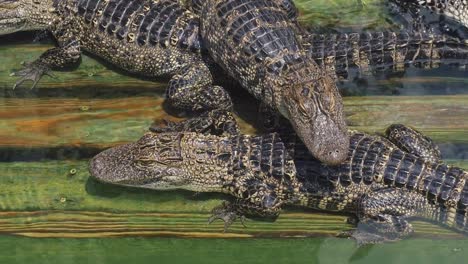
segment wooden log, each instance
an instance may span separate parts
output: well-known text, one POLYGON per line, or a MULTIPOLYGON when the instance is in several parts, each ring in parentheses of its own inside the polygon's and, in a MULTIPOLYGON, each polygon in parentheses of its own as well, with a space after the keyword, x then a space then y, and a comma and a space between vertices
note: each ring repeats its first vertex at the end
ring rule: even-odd
MULTIPOLYGON (((59 146, 92 147, 97 147, 101 148, 124 142, 134 141, 140 137, 154 120, 160 120, 164 118, 170 118, 162 108, 162 98, 150 97, 131 97, 129 98, 99 99, 87 98, 81 99, 59 98, 8 98, 0 99, 0 147, 55 147, 59 146)), ((345 111, 349 125, 353 129, 369 132, 382 132, 387 125, 394 123, 402 123, 414 126, 439 142, 468 142, 468 95, 457 96, 397 97, 392 96, 372 97, 345 97, 345 111)), ((249 118, 248 123, 239 118, 243 133, 255 133, 255 119, 256 113, 251 105, 252 101, 244 101, 237 104, 236 109, 241 116, 249 118)))
MULTIPOLYGON (((274 222, 255 220, 248 220, 246 229, 236 222, 227 233, 222 233, 223 223, 218 221, 210 225, 206 222, 212 208, 218 205, 227 197, 215 194, 197 194, 181 191, 161 192, 102 184, 90 179, 87 167, 87 161, 45 161, 43 162, 22 162, 0 163, 0 210, 0 233, 34 237, 65 237, 69 238, 131 236, 165 236, 226 238, 235 237, 289 237, 332 236, 353 227, 346 223, 346 216, 338 214, 326 214, 298 208, 289 208, 274 222)), ((420 236, 460 238, 460 234, 425 222, 415 222, 416 233, 420 236)), ((459 165, 468 166, 466 160, 459 165)))

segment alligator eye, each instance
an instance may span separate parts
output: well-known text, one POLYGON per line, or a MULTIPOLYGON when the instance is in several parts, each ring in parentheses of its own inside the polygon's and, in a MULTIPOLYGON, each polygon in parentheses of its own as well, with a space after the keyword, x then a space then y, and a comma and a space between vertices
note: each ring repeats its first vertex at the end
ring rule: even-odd
POLYGON ((144 167, 150 167, 154 164, 154 160, 144 159, 137 159, 135 162, 137 166, 144 167))
POLYGON ((301 95, 306 96, 308 96, 310 92, 309 88, 304 87, 301 92, 301 95))

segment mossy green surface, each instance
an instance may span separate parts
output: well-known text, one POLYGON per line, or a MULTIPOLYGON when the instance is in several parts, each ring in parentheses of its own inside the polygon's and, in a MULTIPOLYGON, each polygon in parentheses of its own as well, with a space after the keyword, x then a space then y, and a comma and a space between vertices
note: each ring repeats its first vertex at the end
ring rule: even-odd
POLYGON ((350 240, 330 238, 287 239, 186 239, 148 238, 90 239, 38 239, 11 237, 0 237, 0 263, 31 264, 76 264, 91 263, 95 264, 108 263, 116 264, 141 263, 191 263, 212 264, 227 263, 302 263, 319 264, 363 263, 396 264, 407 263, 416 264, 465 263, 468 256, 468 240, 450 240, 410 239, 396 243, 363 247, 359 248, 350 240))

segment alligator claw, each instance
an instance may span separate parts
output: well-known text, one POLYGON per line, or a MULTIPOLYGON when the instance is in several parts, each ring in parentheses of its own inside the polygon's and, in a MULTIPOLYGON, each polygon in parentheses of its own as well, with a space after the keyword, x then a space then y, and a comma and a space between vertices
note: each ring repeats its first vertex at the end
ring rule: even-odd
POLYGON ((215 220, 220 219, 224 221, 224 228, 223 232, 225 232, 228 230, 229 226, 231 226, 238 217, 243 227, 246 227, 245 223, 246 217, 243 215, 238 215, 238 213, 231 207, 229 203, 225 202, 220 206, 216 207, 212 210, 213 215, 208 219, 208 224, 210 224, 215 221, 215 220))
POLYGON ((9 75, 12 76, 20 76, 21 78, 14 84, 13 89, 14 89, 22 84, 26 81, 32 81, 33 83, 31 89, 34 89, 39 81, 42 77, 44 75, 46 75, 55 78, 55 76, 48 72, 51 70, 47 67, 41 64, 36 63, 32 62, 34 63, 30 63, 24 64, 24 68, 9 75))
POLYGON ((389 242, 393 242, 399 240, 399 238, 393 238, 387 237, 384 235, 377 233, 369 232, 360 230, 358 226, 358 229, 354 230, 344 231, 336 235, 336 237, 342 238, 346 238, 355 240, 358 247, 359 247, 371 244, 377 244, 389 242))

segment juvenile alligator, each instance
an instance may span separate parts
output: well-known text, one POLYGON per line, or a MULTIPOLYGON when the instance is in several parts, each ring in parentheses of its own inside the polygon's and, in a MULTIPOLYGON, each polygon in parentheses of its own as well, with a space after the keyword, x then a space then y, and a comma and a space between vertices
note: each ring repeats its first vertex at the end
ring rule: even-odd
POLYGON ((191 7, 200 18, 200 33, 202 41, 206 49, 216 63, 222 67, 225 71, 265 105, 280 113, 290 121, 313 155, 330 164, 335 164, 344 160, 349 142, 342 106, 342 100, 335 81, 327 71, 319 67, 308 55, 300 41, 298 26, 294 21, 296 10, 291 0, 192 0, 191 7))
POLYGON ((230 194, 238 199, 232 203, 226 203, 214 209, 210 222, 218 218, 225 220, 225 230, 238 216, 243 220, 245 216, 276 217, 286 204, 354 214, 359 221, 358 228, 352 235, 360 244, 397 240, 412 233, 412 226, 407 222, 409 218, 420 217, 437 222, 462 232, 468 233, 468 173, 462 169, 444 164, 439 160, 440 152, 430 139, 403 125, 391 125, 384 136, 375 136, 357 132, 350 132, 350 145, 346 160, 337 166, 326 165, 312 157, 302 143, 289 133, 284 138, 274 133, 261 136, 242 135, 229 137, 221 137, 192 133, 147 133, 139 141, 109 149, 95 156, 90 164, 91 175, 99 181, 120 185, 161 190, 184 189, 199 192, 218 192, 230 194))
MULTIPOLYGON (((53 68, 60 68, 79 60, 82 49, 98 56, 126 70, 143 76, 154 77, 164 75, 172 76, 166 93, 169 101, 175 106, 192 110, 231 109, 232 102, 227 92, 221 87, 212 85, 213 78, 200 53, 201 46, 199 33, 206 39, 205 46, 216 59, 223 58, 225 69, 248 90, 268 106, 279 111, 288 118, 313 154, 323 162, 336 163, 344 159, 349 142, 342 111, 342 101, 334 80, 305 55, 305 51, 296 39, 296 33, 289 18, 287 7, 280 1, 261 0, 255 1, 237 0, 224 4, 219 2, 202 17, 213 23, 209 28, 205 23, 201 33, 198 20, 191 12, 175 0, 0 0, 0 35, 17 31, 38 29, 50 31, 58 42, 58 47, 45 52, 41 57, 15 74, 22 77, 17 84, 33 79, 35 85, 43 75, 53 68), (221 32, 228 32, 229 41, 219 38, 221 32), (239 47, 245 47, 245 53, 239 53, 239 47), (267 8, 259 11, 258 6, 267 8)), ((226 121, 220 127, 233 134, 238 132, 234 119, 228 114, 226 118, 208 114, 216 125, 219 119, 226 121)))

